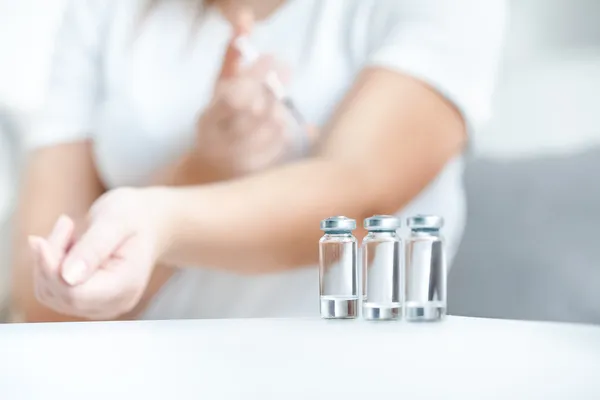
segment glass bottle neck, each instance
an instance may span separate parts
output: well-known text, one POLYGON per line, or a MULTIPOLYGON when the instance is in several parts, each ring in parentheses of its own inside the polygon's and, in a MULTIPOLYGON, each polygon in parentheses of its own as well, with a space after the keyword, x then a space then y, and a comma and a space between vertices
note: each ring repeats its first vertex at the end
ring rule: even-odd
POLYGON ((367 235, 367 237, 391 237, 397 237, 397 235, 396 231, 369 231, 367 235))
POLYGON ((352 232, 344 231, 331 231, 325 233, 325 237, 347 238, 349 238, 353 237, 352 232))
POLYGON ((426 236, 433 237, 439 237, 441 232, 437 229, 414 229, 412 230, 411 231, 411 236, 416 237, 428 237, 426 236))

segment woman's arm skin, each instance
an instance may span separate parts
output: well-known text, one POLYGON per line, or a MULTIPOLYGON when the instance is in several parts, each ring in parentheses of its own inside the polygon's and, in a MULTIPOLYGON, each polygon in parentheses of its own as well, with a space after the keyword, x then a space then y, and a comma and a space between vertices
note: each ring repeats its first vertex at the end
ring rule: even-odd
MULTIPOLYGON (((14 320, 22 322, 58 322, 79 320, 55 312, 37 301, 34 291, 33 269, 34 264, 27 238, 31 235, 46 236, 50 234, 53 226, 60 215, 70 215, 78 226, 83 226, 90 206, 105 191, 98 178, 91 154, 91 145, 85 142, 77 143, 60 145, 38 150, 31 154, 27 167, 22 178, 23 183, 16 218, 13 251, 13 304, 14 320)), ((168 277, 169 271, 163 268, 157 268, 147 290, 148 294, 131 314, 122 316, 124 320, 133 317, 140 310, 144 308, 151 296, 168 277)))
MULTIPOLYGON (((25 183, 21 199, 15 250, 15 304, 22 315, 16 317, 30 321, 63 321, 68 319, 44 307, 37 301, 34 290, 33 262, 27 240, 28 236, 52 238, 51 227, 60 215, 64 214, 74 219, 75 226, 82 230, 90 207, 104 191, 98 178, 92 157, 91 144, 87 142, 61 145, 37 151, 32 157, 24 177, 25 183)), ((264 93, 255 91, 261 87, 262 75, 271 67, 267 64, 259 64, 249 71, 236 72, 240 57, 231 46, 223 63, 223 70, 217 82, 214 105, 200 121, 198 128, 206 151, 221 154, 218 168, 192 150, 171 166, 155 177, 154 184, 162 186, 176 186, 199 185, 231 178, 231 173, 223 171, 233 165, 235 174, 243 174, 257 168, 263 168, 272 162, 270 158, 253 164, 252 159, 271 148, 278 149, 284 141, 284 135, 276 129, 271 131, 273 135, 263 140, 253 132, 242 131, 244 137, 251 138, 241 148, 242 154, 230 154, 221 148, 223 144, 230 146, 232 135, 240 136, 240 132, 209 129, 202 124, 206 117, 212 121, 216 118, 243 119, 251 122, 257 119, 251 111, 264 93), (238 104, 233 108, 227 99, 234 99, 238 104), (249 162, 239 165, 241 159, 249 162), (246 99, 242 104, 239 99, 246 99)), ((138 306, 122 318, 128 319, 144 309, 150 299, 172 274, 171 268, 156 267, 138 306)), ((60 257, 53 257, 51 253, 64 254, 66 244, 49 240, 47 249, 51 256, 50 265, 60 263, 60 257)), ((273 119, 272 113, 266 113, 259 118, 263 124, 273 119)), ((39 240, 34 239, 32 245, 39 245, 39 240)), ((66 225, 74 224, 67 220, 66 225)))
MULTIPOLYGON (((33 153, 23 179, 24 184, 20 200, 14 250, 14 301, 18 319, 28 321, 57 321, 74 320, 43 306, 36 298, 34 287, 39 281, 32 273, 40 269, 39 239, 46 238, 48 246, 41 245, 50 256, 46 263, 58 268, 71 240, 78 241, 77 231, 72 238, 73 224, 80 233, 87 229, 89 210, 104 191, 98 178, 92 157, 91 142, 56 145, 33 153), (62 228, 53 231, 52 227, 62 214, 75 220, 61 218, 62 228)), ((194 149, 155 177, 153 184, 163 186, 176 186, 199 185, 233 178, 274 165, 286 151, 285 126, 278 126, 278 104, 265 98, 262 82, 268 70, 278 70, 278 66, 268 57, 247 68, 240 68, 240 54, 230 45, 223 63, 222 70, 215 86, 215 93, 210 112, 205 112, 198 124, 196 133, 203 145, 200 150, 194 149), (227 119, 230 123, 222 124, 227 119)), ((122 318, 126 319, 137 314, 172 274, 172 269, 154 267, 152 276, 138 306, 122 318)), ((87 48, 81 55, 81 44, 66 40, 63 45, 76 47, 62 49, 67 55, 79 54, 86 65, 87 48)), ((236 35, 248 34, 253 22, 242 15, 237 22, 236 35)), ((83 81, 72 85, 78 90, 90 83, 83 81)), ((51 280, 60 285, 62 280, 57 276, 51 280)), ((87 78, 93 82, 93 70, 87 78)), ((68 34, 69 39, 78 35, 68 34)))
POLYGON ((31 155, 22 178, 22 185, 16 217, 13 249, 13 299, 17 319, 27 322, 34 321, 63 321, 69 318, 56 313, 37 302, 34 290, 33 272, 34 261, 27 239, 29 235, 38 235, 46 237, 51 231, 58 217, 63 214, 69 215, 79 222, 83 220, 90 206, 101 194, 103 190, 97 177, 93 170, 89 145, 80 143, 62 145, 36 151, 31 155))
POLYGON ((106 260, 124 261, 143 272, 135 278, 143 282, 152 264, 147 259, 157 259, 170 265, 194 265, 211 266, 241 273, 264 273, 312 264, 317 261, 316 244, 320 235, 318 221, 329 216, 342 214, 360 220, 374 214, 392 213, 403 207, 432 181, 450 159, 461 151, 466 139, 466 129, 460 113, 439 94, 418 80, 385 69, 371 69, 364 71, 324 132, 325 136, 317 155, 311 158, 237 180, 202 186, 174 188, 127 189, 109 193, 93 207, 91 227, 73 247, 63 262, 63 277, 74 286, 86 281, 106 260), (116 250, 127 253, 115 258, 116 250))
POLYGON ((416 79, 384 69, 371 69, 364 71, 324 132, 326 137, 317 157, 240 180, 201 187, 172 189, 172 241, 164 257, 169 261, 189 265, 211 265, 243 273, 264 272, 312 264, 317 261, 316 244, 320 235, 319 220, 334 215, 346 215, 359 221, 374 214, 392 213, 403 207, 432 181, 450 159, 461 151, 466 141, 466 129, 460 113, 447 101, 436 92, 416 79))
MULTIPOLYGON (((64 314, 101 319, 112 319, 130 312, 143 296, 156 264, 209 266, 246 274, 278 271, 316 263, 319 220, 331 215, 344 214, 359 220, 370 215, 397 211, 422 190, 462 148, 466 138, 465 127, 459 112, 436 92, 417 80, 387 70, 373 69, 364 72, 325 131, 327 135, 318 154, 312 158, 238 180, 202 186, 183 188, 118 189, 107 193, 94 203, 89 214, 89 227, 70 249, 59 266, 37 251, 43 286, 47 289, 40 300, 64 314)), ((47 241, 36 240, 48 248, 47 241)))

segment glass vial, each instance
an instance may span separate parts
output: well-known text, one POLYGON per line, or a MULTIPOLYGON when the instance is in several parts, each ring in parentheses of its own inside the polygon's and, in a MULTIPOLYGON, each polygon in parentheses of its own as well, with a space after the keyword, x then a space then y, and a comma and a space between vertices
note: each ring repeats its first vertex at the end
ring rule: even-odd
POLYGON ((374 216, 364 221, 364 226, 368 233, 362 244, 363 255, 362 286, 362 315, 365 320, 392 320, 401 319, 402 315, 402 243, 396 231, 400 228, 400 222, 398 218, 391 216, 374 216))
POLYGON ((321 222, 321 230, 325 233, 320 242, 320 313, 322 318, 331 319, 343 319, 356 318, 358 314, 358 295, 357 242, 352 232, 356 227, 356 221, 342 216, 327 218, 321 222))
POLYGON ((442 217, 427 215, 419 215, 408 219, 407 224, 411 231, 406 246, 405 283, 405 317, 407 321, 439 321, 446 315, 447 298, 446 300, 447 271, 445 255, 444 242, 440 232, 444 222, 442 217))

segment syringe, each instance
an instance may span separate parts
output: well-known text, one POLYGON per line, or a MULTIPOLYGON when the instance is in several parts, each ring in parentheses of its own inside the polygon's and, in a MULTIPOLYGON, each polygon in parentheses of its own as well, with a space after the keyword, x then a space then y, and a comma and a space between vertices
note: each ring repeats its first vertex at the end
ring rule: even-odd
MULTIPOLYGON (((303 156, 307 154, 309 150, 309 138, 307 130, 307 125, 306 121, 295 105, 293 101, 287 94, 283 84, 275 71, 272 70, 267 73, 266 78, 264 83, 267 89, 272 93, 274 97, 284 105, 300 129, 290 131, 293 136, 293 139, 296 144, 299 155, 303 156)), ((260 54, 252 44, 247 36, 240 36, 234 41, 234 45, 241 55, 245 62, 249 64, 254 63, 259 59, 260 54)))

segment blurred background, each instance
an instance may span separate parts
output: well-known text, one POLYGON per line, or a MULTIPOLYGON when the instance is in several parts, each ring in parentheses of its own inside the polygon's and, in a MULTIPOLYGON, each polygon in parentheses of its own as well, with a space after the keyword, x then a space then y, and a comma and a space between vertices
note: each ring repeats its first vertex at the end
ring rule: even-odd
MULTIPOLYGON (((600 323, 600 263, 596 254, 598 238, 596 226, 600 226, 600 16, 600 2, 596 0, 511 0, 511 26, 495 99, 495 113, 490 123, 473 138, 474 149, 467 171, 469 217, 466 235, 450 276, 449 303, 450 314, 504 318, 600 323)), ((0 195, 0 322, 5 315, 8 284, 9 230, 21 157, 19 150, 19 135, 27 129, 32 116, 41 105, 55 33, 60 19, 64 0, 0 0, 0 195)))

